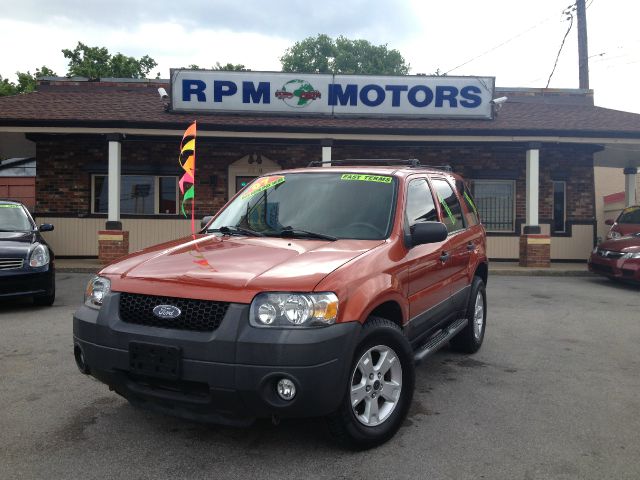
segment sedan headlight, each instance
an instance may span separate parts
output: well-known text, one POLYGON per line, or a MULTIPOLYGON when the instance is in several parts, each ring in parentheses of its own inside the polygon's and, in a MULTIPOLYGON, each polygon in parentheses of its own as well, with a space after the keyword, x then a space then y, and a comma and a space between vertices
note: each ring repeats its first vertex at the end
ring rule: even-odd
POLYGON ((29 265, 32 267, 42 267, 48 265, 50 260, 50 257, 48 249, 45 245, 38 244, 31 253, 29 260, 29 265))
POLYGON ((333 293, 290 293, 262 293, 257 295, 252 302, 250 310, 250 324, 257 327, 311 327, 326 326, 335 323, 338 312, 338 297, 333 293))
POLYGON ((92 308, 99 309, 102 305, 104 298, 110 291, 110 280, 104 277, 94 276, 88 283, 85 292, 84 304, 92 308))
POLYGON ((621 258, 626 259, 640 259, 640 252, 627 252, 629 253, 625 253, 621 258))
POLYGON ((621 237, 622 236, 620 232, 612 230, 610 230, 607 234, 607 239, 616 239, 621 237))

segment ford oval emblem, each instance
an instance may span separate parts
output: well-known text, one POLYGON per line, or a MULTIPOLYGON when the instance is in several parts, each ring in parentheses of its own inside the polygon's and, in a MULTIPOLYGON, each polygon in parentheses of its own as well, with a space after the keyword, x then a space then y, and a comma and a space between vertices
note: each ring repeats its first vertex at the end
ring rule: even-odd
POLYGON ((163 319, 174 319, 180 316, 182 312, 178 307, 171 305, 157 305, 153 310, 153 314, 157 317, 163 319))

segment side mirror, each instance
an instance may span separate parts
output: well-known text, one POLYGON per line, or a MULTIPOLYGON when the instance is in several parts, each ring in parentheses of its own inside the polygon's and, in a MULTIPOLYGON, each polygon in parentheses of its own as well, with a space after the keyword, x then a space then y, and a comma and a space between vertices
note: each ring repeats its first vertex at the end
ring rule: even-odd
POLYGON ((448 233, 445 225, 440 222, 422 222, 416 224, 411 227, 411 242, 412 246, 431 243, 435 243, 443 241, 447 238, 448 233))
POLYGON ((200 224, 200 228, 202 229, 206 227, 213 217, 214 216, 207 216, 203 217, 200 224))
POLYGON ((54 229, 54 225, 50 224, 43 224, 38 227, 38 230, 41 232, 53 231, 54 229))
POLYGON ((614 223, 615 222, 611 219, 607 219, 606 221, 605 219, 605 224, 609 226, 612 226, 614 223))

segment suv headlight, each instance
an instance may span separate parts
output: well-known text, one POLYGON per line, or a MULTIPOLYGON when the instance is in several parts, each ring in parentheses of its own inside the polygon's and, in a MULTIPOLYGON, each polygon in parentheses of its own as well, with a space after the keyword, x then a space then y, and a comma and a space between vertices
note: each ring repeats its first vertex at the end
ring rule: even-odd
POLYGON ((48 265, 50 260, 50 257, 48 249, 45 245, 39 244, 33 249, 29 258, 29 265, 32 267, 42 267, 48 265))
POLYGON ((622 236, 620 232, 614 230, 610 230, 607 234, 607 239, 616 239, 621 237, 622 236))
POLYGON ((102 305, 104 298, 110 291, 110 280, 104 277, 94 276, 88 283, 85 292, 84 304, 92 308, 99 309, 102 305))
POLYGON ((338 312, 338 297, 333 293, 305 293, 285 292, 283 293, 260 293, 254 299, 250 308, 250 322, 252 326, 261 327, 297 327, 301 328, 327 326, 335 323, 338 312))
POLYGON ((626 259, 640 259, 640 252, 627 252, 629 253, 625 253, 621 258, 626 259))

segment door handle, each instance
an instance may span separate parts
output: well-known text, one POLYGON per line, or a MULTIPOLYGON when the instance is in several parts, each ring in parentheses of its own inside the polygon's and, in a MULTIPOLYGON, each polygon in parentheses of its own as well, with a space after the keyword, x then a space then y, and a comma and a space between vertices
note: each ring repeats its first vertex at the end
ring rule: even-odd
POLYGON ((471 251, 475 250, 475 244, 473 242, 469 242, 467 245, 467 250, 471 251))
POLYGON ((441 253, 440 260, 443 264, 444 263, 448 260, 450 256, 448 252, 445 251, 441 253))

